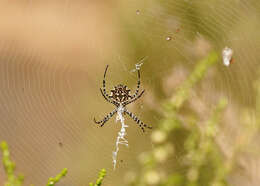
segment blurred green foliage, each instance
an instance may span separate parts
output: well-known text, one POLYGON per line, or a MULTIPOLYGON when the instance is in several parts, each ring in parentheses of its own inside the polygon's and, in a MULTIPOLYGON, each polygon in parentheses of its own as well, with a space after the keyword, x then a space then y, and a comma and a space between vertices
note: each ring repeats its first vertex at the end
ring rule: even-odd
MULTIPOLYGON (((1 141, 1 148, 3 156, 3 163, 6 175, 7 175, 7 181, 5 182, 5 186, 22 186, 23 184, 24 176, 21 175, 17 176, 16 176, 14 172, 15 170, 15 163, 11 161, 9 149, 7 144, 4 140, 2 143, 1 141)), ((67 170, 65 167, 58 175, 53 178, 49 178, 47 185, 48 186, 53 186, 58 182, 60 181, 62 177, 63 177, 67 174, 67 170)))
MULTIPOLYGON (((7 144, 4 140, 2 143, 1 141, 1 148, 3 155, 3 163, 7 176, 7 180, 5 184, 5 186, 22 186, 23 184, 24 176, 21 175, 17 176, 16 176, 14 172, 15 168, 15 163, 11 161, 9 149, 7 144)), ((67 172, 68 172, 67 168, 64 168, 60 173, 53 178, 54 177, 50 177, 48 180, 47 186, 53 186, 60 181, 62 177, 66 176, 67 172)), ((98 179, 97 179, 95 184, 91 183, 89 183, 89 186, 101 186, 103 180, 106 174, 106 170, 104 169, 102 169, 99 173, 98 179)))
POLYGON ((169 186, 173 185, 180 186, 184 185, 191 186, 203 185, 220 184, 224 185, 225 181, 222 175, 215 179, 215 176, 219 171, 222 160, 221 154, 219 153, 217 145, 215 143, 214 138, 218 130, 218 123, 221 117, 220 116, 227 103, 226 99, 221 99, 213 111, 211 116, 205 124, 206 127, 202 130, 196 123, 200 122, 188 115, 185 121, 188 126, 185 127, 184 121, 180 116, 179 111, 187 100, 189 99, 192 88, 195 84, 202 80, 209 68, 217 62, 218 58, 216 53, 212 52, 204 59, 198 62, 194 70, 185 82, 183 82, 174 96, 163 104, 164 112, 164 119, 159 123, 158 128, 152 135, 152 140, 156 145, 152 152, 146 154, 143 162, 143 168, 141 173, 137 180, 131 184, 140 186, 145 185, 156 185, 169 186), (162 179, 160 173, 165 171, 160 168, 161 164, 165 163, 169 156, 173 155, 174 143, 172 144, 170 140, 172 134, 176 131, 185 133, 182 149, 177 150, 185 153, 181 155, 183 157, 183 161, 179 165, 178 170, 182 169, 186 171, 182 174, 177 171, 172 171, 168 172, 168 176, 162 179), (207 172, 206 174, 202 172, 207 172))
POLYGON ((62 177, 66 176, 67 172, 67 168, 65 168, 60 172, 62 173, 60 173, 56 176, 54 178, 50 177, 52 178, 49 178, 47 185, 48 186, 53 186, 58 182, 59 182, 62 177))
MULTIPOLYGON (((183 116, 180 111, 187 101, 189 100, 192 87, 205 77, 207 70, 218 61, 218 55, 213 52, 204 59, 199 61, 190 76, 182 84, 174 95, 164 103, 163 108, 164 115, 163 119, 159 122, 158 127, 151 135, 152 140, 155 145, 153 151, 144 153, 140 159, 142 166, 140 173, 136 174, 136 178, 129 181, 129 185, 136 186, 154 185, 165 186, 225 186, 229 185, 227 179, 237 162, 237 156, 250 141, 242 143, 235 144, 232 150, 232 156, 229 158, 224 157, 223 152, 221 151, 216 139, 220 131, 220 126, 223 116, 223 112, 228 104, 226 98, 221 98, 211 112, 211 114, 206 121, 199 121, 191 112, 183 116), (171 160, 175 156, 180 160, 174 161, 175 164, 170 165, 171 160), (168 163, 170 170, 165 168, 168 163), (171 140, 175 137, 176 140, 171 140)), ((252 139, 256 131, 254 126, 260 126, 247 123, 245 130, 245 136, 241 139, 252 139)), ((257 107, 259 110, 260 100, 260 85, 257 85, 258 92, 257 107)))
POLYGON ((98 179, 97 179, 95 184, 91 183, 89 183, 89 186, 101 186, 103 180, 106 175, 106 170, 104 169, 102 169, 99 173, 98 179))
POLYGON ((2 143, 1 141, 1 148, 3 156, 3 163, 5 171, 7 175, 7 180, 5 184, 5 186, 21 186, 23 184, 24 176, 20 175, 17 178, 14 173, 15 167, 15 163, 11 161, 10 156, 10 154, 7 143, 3 141, 2 143))

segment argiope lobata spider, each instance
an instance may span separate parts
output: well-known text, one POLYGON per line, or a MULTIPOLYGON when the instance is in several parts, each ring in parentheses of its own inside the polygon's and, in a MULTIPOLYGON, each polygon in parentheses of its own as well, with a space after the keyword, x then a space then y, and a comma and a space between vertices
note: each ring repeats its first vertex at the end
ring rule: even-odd
POLYGON ((110 95, 107 94, 106 89, 106 83, 105 79, 107 70, 108 69, 108 65, 107 65, 104 73, 103 86, 103 90, 100 88, 101 93, 107 102, 114 104, 116 107, 116 109, 109 113, 104 119, 100 121, 96 121, 95 117, 93 121, 97 124, 101 124, 100 126, 102 127, 114 114, 118 112, 119 108, 123 110, 123 114, 128 114, 139 126, 142 130, 144 132, 145 132, 144 128, 148 128, 151 129, 153 128, 145 124, 140 120, 132 113, 130 112, 126 109, 126 105, 130 104, 138 99, 143 95, 144 91, 144 89, 138 96, 140 85, 140 73, 139 69, 137 70, 138 74, 138 77, 137 88, 134 94, 130 96, 130 90, 127 86, 120 84, 118 85, 112 90, 110 95))

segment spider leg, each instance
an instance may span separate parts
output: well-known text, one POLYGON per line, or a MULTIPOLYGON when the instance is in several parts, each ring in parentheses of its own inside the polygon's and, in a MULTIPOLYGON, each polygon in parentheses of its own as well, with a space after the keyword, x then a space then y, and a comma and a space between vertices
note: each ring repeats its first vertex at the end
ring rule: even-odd
POLYGON ((141 97, 145 91, 144 89, 139 95, 132 99, 127 101, 123 102, 123 106, 125 106, 135 101, 141 97))
POLYGON ((152 127, 145 124, 134 115, 134 114, 127 110, 125 110, 125 113, 129 115, 139 126, 142 130, 144 132, 145 132, 144 128, 152 129, 152 127))
POLYGON ((109 96, 106 91, 106 83, 105 79, 107 70, 109 65, 107 65, 104 73, 103 86, 103 93, 101 94, 105 93, 104 94, 108 99, 109 96))
POLYGON ((118 103, 112 100, 107 97, 106 96, 102 90, 100 87, 100 89, 101 93, 107 102, 108 101, 110 103, 111 103, 118 107, 120 105, 118 103))
POLYGON ((96 124, 100 124, 101 123, 100 127, 101 125, 101 127, 114 115, 117 111, 117 109, 114 110, 108 114, 108 115, 104 117, 104 119, 100 121, 96 121, 96 120, 94 117, 94 121, 96 124))
POLYGON ((105 79, 107 70, 109 66, 110 65, 107 65, 104 73, 103 86, 103 92, 101 88, 100 89, 101 92, 104 98, 109 102, 117 106, 119 105, 119 104, 109 98, 109 96, 106 91, 106 84, 105 79))
POLYGON ((137 88, 134 95, 131 96, 132 99, 136 97, 138 94, 140 86, 140 70, 137 70, 138 74, 137 88))

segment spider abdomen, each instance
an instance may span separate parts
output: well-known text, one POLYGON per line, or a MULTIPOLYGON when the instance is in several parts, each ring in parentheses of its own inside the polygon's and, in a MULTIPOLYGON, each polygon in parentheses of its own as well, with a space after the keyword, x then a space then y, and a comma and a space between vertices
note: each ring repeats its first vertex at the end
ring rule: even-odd
POLYGON ((128 100, 130 97, 131 99, 130 90, 127 86, 120 84, 116 86, 115 87, 115 88, 111 90, 111 94, 110 94, 109 98, 112 98, 113 100, 121 103, 128 100))

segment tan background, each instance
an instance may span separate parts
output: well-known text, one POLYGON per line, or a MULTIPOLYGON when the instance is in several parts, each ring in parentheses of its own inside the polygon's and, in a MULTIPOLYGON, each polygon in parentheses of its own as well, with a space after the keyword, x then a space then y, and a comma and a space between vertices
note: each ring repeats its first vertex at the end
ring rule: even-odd
MULTIPOLYGON (((120 147, 119 162, 117 171, 112 171, 112 153, 116 136, 120 126, 114 123, 115 117, 102 128, 98 128, 93 122, 93 117, 100 119, 114 108, 102 98, 99 90, 106 64, 110 65, 107 75, 108 88, 122 82, 135 89, 136 74, 131 71, 139 60, 147 56, 141 71, 142 85, 147 90, 142 99, 128 107, 145 122, 155 127, 160 118, 158 111, 159 102, 173 93, 175 88, 182 82, 192 69, 197 60, 202 58, 211 49, 220 52, 226 46, 233 47, 235 63, 229 68, 223 66, 220 60, 215 70, 211 70, 205 83, 200 85, 198 95, 207 103, 207 107, 197 107, 198 111, 205 114, 215 104, 214 100, 221 95, 225 95, 232 106, 231 111, 239 110, 240 106, 253 107, 255 101, 253 88, 260 57, 260 4, 258 0, 237 1, 239 0, 199 1, 145 1, 141 2, 134 0, 127 1, 39 0, 14 0, 0 2, 0 140, 6 140, 10 146, 12 158, 17 163, 17 171, 26 175, 25 184, 45 185, 48 177, 56 175, 62 168, 67 167, 69 171, 68 176, 58 185, 85 185, 96 179, 98 171, 105 167, 108 171, 104 186, 124 185, 124 173, 128 170, 138 169, 137 159, 142 152, 153 147, 150 141, 149 132, 144 135, 132 120, 127 120, 130 126, 127 130, 130 148, 120 147), (172 37, 172 41, 165 41, 168 36, 172 37)), ((233 183, 243 183, 249 185, 259 183, 259 165, 246 172, 251 176, 238 176, 233 183)), ((227 144, 232 144, 235 123, 237 118, 229 118, 232 124, 226 130, 227 144)), ((2 167, 0 173, 0 181, 4 180, 2 167)), ((256 159, 252 162, 253 166, 260 160, 256 159)))

